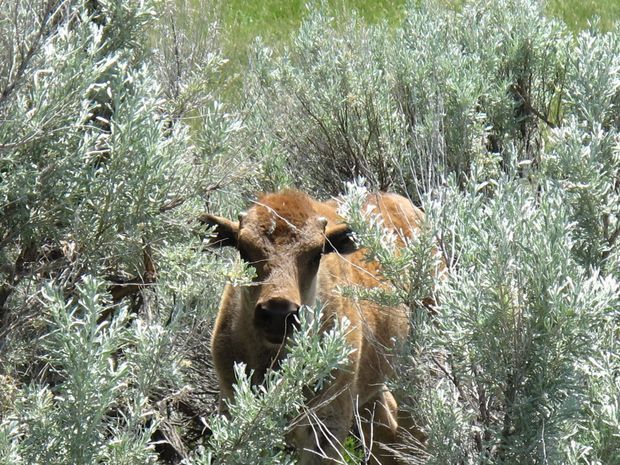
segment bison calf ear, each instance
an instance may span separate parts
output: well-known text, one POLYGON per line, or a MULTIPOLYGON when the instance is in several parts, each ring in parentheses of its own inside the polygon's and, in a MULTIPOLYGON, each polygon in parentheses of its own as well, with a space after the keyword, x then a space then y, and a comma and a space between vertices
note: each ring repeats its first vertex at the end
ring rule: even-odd
POLYGON ((342 254, 347 254, 353 252, 358 249, 358 247, 353 238, 353 232, 347 224, 340 224, 327 229, 325 233, 326 239, 324 247, 324 253, 335 252, 342 254))
POLYGON ((225 218, 205 213, 200 216, 199 221, 203 224, 214 228, 209 236, 208 245, 212 247, 216 247, 231 246, 236 247, 238 242, 239 224, 240 223, 231 221, 225 218))

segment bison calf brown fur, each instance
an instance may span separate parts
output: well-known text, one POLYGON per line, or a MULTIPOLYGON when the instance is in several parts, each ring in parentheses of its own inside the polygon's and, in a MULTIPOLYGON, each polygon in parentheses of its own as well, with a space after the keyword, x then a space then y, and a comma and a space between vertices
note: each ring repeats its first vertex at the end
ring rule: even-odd
MULTIPOLYGON (((212 353, 220 387, 220 413, 226 413, 226 402, 233 399, 234 363, 243 361, 253 373, 252 383, 260 384, 267 370, 274 366, 295 323, 296 312, 319 301, 324 305, 323 316, 327 322, 346 317, 351 325, 346 339, 353 350, 347 369, 339 370, 331 384, 314 399, 309 400, 310 409, 315 405, 313 419, 308 416, 295 427, 290 439, 300 451, 300 464, 337 463, 339 446, 352 428, 354 415, 358 410, 363 423, 362 432, 367 440, 372 437, 373 463, 385 465, 397 463, 384 446, 398 442, 397 403, 384 384, 391 371, 390 353, 396 343, 407 337, 409 322, 405 306, 385 307, 372 302, 343 297, 337 289, 342 286, 387 287, 378 263, 366 260, 364 249, 357 249, 348 227, 337 213, 335 201, 321 202, 295 189, 262 195, 237 221, 205 214, 201 220, 215 229, 209 245, 232 246, 238 249, 243 259, 256 268, 257 278, 251 286, 225 286, 212 337, 212 353)), ((415 236, 424 214, 408 200, 396 194, 377 193, 368 196, 367 202, 383 220, 385 227, 395 232, 403 246, 403 238, 415 236)))

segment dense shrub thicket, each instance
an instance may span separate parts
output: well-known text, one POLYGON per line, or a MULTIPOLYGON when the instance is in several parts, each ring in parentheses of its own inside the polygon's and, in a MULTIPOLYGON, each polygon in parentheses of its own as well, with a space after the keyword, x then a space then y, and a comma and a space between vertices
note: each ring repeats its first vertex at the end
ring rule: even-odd
MULTIPOLYGON (((334 19, 315 7, 284 49, 275 51, 256 40, 239 105, 226 104, 216 13, 205 29, 191 3, 97 0, 10 1, 0 14, 0 259, 0 464, 180 463, 287 464, 296 460, 283 441, 308 389, 319 388, 348 354, 341 326, 322 338, 316 333, 320 309, 309 312, 282 368, 255 389, 240 366, 237 401, 230 420, 214 416, 215 386, 207 350, 209 330, 223 281, 244 282, 251 274, 236 256, 204 252, 195 218, 206 209, 232 215, 256 191, 294 185, 324 196, 342 193, 342 211, 395 288, 391 295, 343 288, 359 298, 404 303, 411 311, 411 339, 399 350, 393 386, 403 410, 429 438, 422 450, 411 437, 400 449, 405 463, 529 463, 620 464, 620 247, 620 29, 604 34, 595 26, 574 36, 562 23, 545 17, 540 3, 526 0, 477 1, 453 12, 432 1, 410 2, 401 26, 367 25, 356 16, 334 19), (422 234, 398 254, 380 222, 360 206, 366 190, 387 189, 407 195, 426 210, 428 221, 422 234), (437 302, 431 314, 424 299, 431 293, 437 302)), ((348 442, 348 463, 361 463, 367 437, 348 442)))
POLYGON ((201 241, 191 220, 205 209, 219 205, 215 191, 244 176, 244 164, 226 160, 223 146, 240 125, 214 100, 214 91, 201 84, 217 72, 223 60, 202 41, 179 41, 170 32, 183 19, 158 14, 152 2, 82 1, 31 1, 8 2, 0 15, 0 121, 0 463, 154 463, 166 440, 174 445, 172 456, 187 455, 183 440, 189 420, 170 412, 185 409, 196 419, 197 436, 204 427, 198 420, 203 413, 189 402, 196 397, 210 405, 209 363, 204 350, 208 341, 208 327, 221 285, 221 273, 242 276, 240 267, 227 267, 201 251, 201 241), (157 52, 148 51, 145 38, 153 34, 153 25, 162 28, 157 52), (175 62, 176 88, 166 79, 172 66, 171 49, 184 58, 175 62), (177 121, 192 109, 192 138, 189 126, 177 121), (187 388, 190 377, 199 377, 195 391, 187 388), (202 69, 186 69, 189 61, 202 69))

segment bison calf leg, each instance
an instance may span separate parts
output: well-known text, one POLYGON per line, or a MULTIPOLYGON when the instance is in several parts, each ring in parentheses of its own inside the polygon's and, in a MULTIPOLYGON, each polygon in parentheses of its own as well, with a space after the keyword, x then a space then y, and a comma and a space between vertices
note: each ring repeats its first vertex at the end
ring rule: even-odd
POLYGON ((370 453, 370 459, 369 463, 373 465, 397 465, 400 463, 396 458, 393 452, 398 443, 398 424, 397 420, 398 408, 396 401, 391 393, 387 390, 383 390, 361 408, 360 414, 361 426, 361 440, 364 446, 370 453))
POLYGON ((338 464, 344 463, 344 451, 342 445, 349 433, 353 418, 353 410, 349 393, 343 392, 327 404, 310 410, 304 417, 301 423, 294 429, 292 440, 300 453, 299 465, 315 465, 338 464))

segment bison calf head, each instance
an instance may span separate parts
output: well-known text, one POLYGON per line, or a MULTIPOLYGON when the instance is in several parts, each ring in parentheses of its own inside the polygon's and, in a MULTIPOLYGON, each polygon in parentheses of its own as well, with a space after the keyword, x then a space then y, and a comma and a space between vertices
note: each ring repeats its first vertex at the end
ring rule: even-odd
POLYGON ((296 315, 302 305, 313 305, 315 301, 318 275, 322 256, 331 252, 348 253, 355 249, 350 228, 336 216, 333 209, 327 210, 318 202, 298 191, 284 191, 261 197, 250 209, 239 215, 239 221, 234 221, 208 214, 202 215, 201 222, 214 227, 209 243, 212 246, 232 246, 238 250, 243 260, 256 269, 257 278, 253 284, 243 287, 241 309, 242 317, 252 322, 260 335, 270 344, 282 344, 296 322, 296 315))

